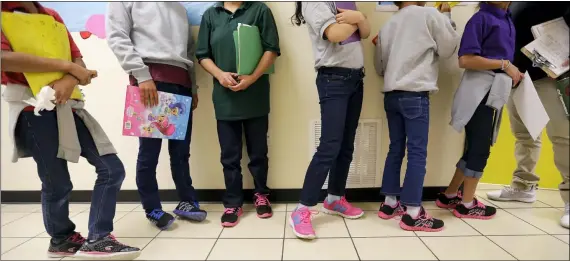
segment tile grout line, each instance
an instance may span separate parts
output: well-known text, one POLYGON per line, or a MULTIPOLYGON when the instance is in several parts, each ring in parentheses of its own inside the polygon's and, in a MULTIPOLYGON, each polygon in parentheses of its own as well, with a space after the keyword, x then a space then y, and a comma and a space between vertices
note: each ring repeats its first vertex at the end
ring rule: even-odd
POLYGON ((210 255, 211 255, 212 252, 221 236, 221 235, 225 229, 226 228, 222 226, 222 229, 219 234, 211 248, 209 252, 208 253, 208 254, 204 260, 208 260, 210 255))
MULTIPOLYGON (((520 260, 513 255, 513 254, 502 247, 497 243, 489 238, 488 236, 484 234, 480 231, 478 230, 473 226, 467 222, 463 219, 461 219, 461 220, 473 229, 479 233, 488 240, 507 253, 516 260, 520 260)), ((496 207, 500 209, 498 206, 496 207)))
POLYGON ((288 210, 287 204, 285 208, 286 212, 285 213, 283 233, 282 244, 281 259, 279 260, 284 260, 284 253, 285 243, 286 235, 286 231, 288 224, 288 215, 287 208, 288 210))
POLYGON ((437 260, 441 260, 440 259, 433 251, 424 241, 422 238, 423 237, 418 236, 415 232, 413 233, 417 235, 416 236, 422 243, 432 254, 437 260))
POLYGON ((353 247, 357 255, 358 260, 363 260, 360 257, 358 250, 355 244, 354 240, 351 235, 350 230, 348 227, 347 222, 346 224, 346 219, 344 218, 342 218, 344 225, 345 223, 345 228, 346 228, 350 239, 353 245, 353 247))

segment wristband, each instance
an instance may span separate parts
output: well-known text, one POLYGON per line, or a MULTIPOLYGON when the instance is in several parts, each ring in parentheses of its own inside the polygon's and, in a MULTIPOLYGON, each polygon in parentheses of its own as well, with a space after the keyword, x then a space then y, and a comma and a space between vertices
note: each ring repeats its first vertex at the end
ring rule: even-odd
POLYGON ((507 62, 506 60, 507 64, 504 69, 505 70, 506 70, 510 67, 511 63, 511 62, 507 60, 507 62))

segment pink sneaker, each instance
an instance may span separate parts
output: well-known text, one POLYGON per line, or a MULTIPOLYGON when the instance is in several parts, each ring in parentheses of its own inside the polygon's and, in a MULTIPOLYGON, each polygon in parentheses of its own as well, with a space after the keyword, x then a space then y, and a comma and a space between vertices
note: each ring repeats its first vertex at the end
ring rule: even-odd
POLYGON ((307 239, 315 239, 316 235, 311 222, 311 216, 313 213, 307 207, 303 207, 294 211, 293 211, 290 217, 289 222, 293 230, 293 232, 298 238, 307 239))
POLYGON ((323 212, 328 214, 341 216, 345 218, 354 219, 360 218, 364 213, 362 209, 353 206, 347 202, 344 196, 339 200, 337 200, 329 204, 326 198, 323 205, 323 212))

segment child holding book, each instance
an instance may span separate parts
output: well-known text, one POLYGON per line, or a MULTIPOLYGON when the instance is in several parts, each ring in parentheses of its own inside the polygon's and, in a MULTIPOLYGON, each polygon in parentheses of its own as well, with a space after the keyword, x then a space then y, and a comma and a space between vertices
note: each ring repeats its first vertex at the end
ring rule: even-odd
MULTIPOLYGON (((51 238, 48 250, 48 257, 58 257, 73 256, 92 259, 118 258, 127 260, 137 258, 140 254, 140 249, 119 243, 112 235, 117 196, 125 176, 124 167, 113 146, 100 125, 84 108, 84 101, 69 98, 78 84, 85 85, 90 83, 91 78, 96 77, 97 72, 85 68, 81 53, 68 31, 66 37, 58 40, 69 44, 72 61, 40 57, 35 55, 14 51, 23 47, 14 44, 18 41, 10 42, 10 36, 6 35, 3 27, 1 38, 2 85, 7 85, 2 97, 8 102, 9 114, 8 118, 10 133, 15 143, 13 162, 21 158, 32 157, 37 164, 38 174, 42 182, 42 211, 45 228, 51 238), (89 215, 89 234, 87 240, 75 231, 76 227, 69 217, 69 197, 73 187, 68 169, 68 162, 77 163, 81 155, 95 168, 97 179, 94 187, 89 215), (40 111, 41 116, 34 115, 34 107, 28 105, 25 101, 35 97, 24 73, 38 73, 59 72, 66 73, 63 77, 49 84, 55 91, 56 108, 51 111, 40 111)), ((43 7, 39 2, 1 2, 2 12, 35 14, 49 15, 57 22, 63 24, 61 17, 53 10, 43 7)), ((25 30, 16 33, 26 34, 33 33, 25 30)))
MULTIPOLYGON (((180 2, 109 2, 106 17, 107 42, 122 67, 129 76, 130 84, 139 88, 142 101, 147 108, 158 105, 158 91, 192 97, 192 109, 196 108, 198 101, 195 68, 193 60, 194 44, 185 8, 180 2), (152 17, 152 23, 148 22, 152 17)), ((162 209, 156 175, 156 170, 162 145, 162 139, 140 137, 136 171, 136 180, 139 194, 147 219, 161 230, 168 229, 176 219, 162 209)), ((192 182, 189 163, 192 127, 192 112, 189 113, 186 136, 183 140, 168 140, 168 147, 172 176, 180 202, 173 211, 179 217, 196 221, 204 221, 208 213, 200 208, 192 182)))
POLYGON ((447 17, 434 8, 424 7, 424 2, 393 2, 400 8, 381 29, 376 45, 375 66, 377 73, 384 77, 384 106, 388 123, 390 142, 390 148, 386 159, 381 192, 385 195, 385 200, 381 205, 377 216, 386 220, 401 215, 400 227, 405 230, 416 231, 441 231, 444 225, 443 221, 429 216, 421 205, 424 180, 426 172, 426 164, 429 126, 429 95, 438 91, 437 81, 438 77, 438 58, 448 59, 454 54, 459 42, 459 36, 452 25, 449 6, 444 4, 440 8, 441 12, 447 13, 447 17), (407 150, 408 162, 403 186, 400 190, 400 176, 402 162, 407 150), (396 198, 400 195, 400 201, 396 198))
POLYGON ((313 48, 317 78, 316 82, 321 111, 322 132, 319 145, 307 170, 299 204, 290 216, 289 221, 296 236, 300 238, 311 239, 316 237, 311 221, 312 211, 308 208, 317 205, 321 189, 328 175, 328 195, 324 202, 323 212, 342 216, 346 218, 356 219, 363 215, 363 211, 347 202, 345 195, 346 183, 354 149, 354 142, 362 106, 363 94, 364 63, 362 45, 359 38, 368 38, 370 31, 370 26, 365 16, 357 10, 338 9, 334 2, 296 2, 296 10, 292 20, 298 26, 306 22, 313 48), (356 41, 340 43, 350 38, 355 33, 360 34, 356 41))
POLYGON ((457 168, 449 186, 444 193, 439 195, 436 204, 443 208, 453 208, 454 215, 461 218, 490 219, 496 214, 496 208, 487 206, 475 198, 475 192, 490 154, 490 149, 496 138, 500 121, 503 106, 507 100, 512 86, 517 84, 524 75, 512 63, 515 51, 515 29, 508 10, 509 2, 481 2, 479 11, 467 22, 459 50, 459 66, 465 70, 460 86, 456 92, 453 105, 451 125, 457 130, 465 129, 466 136, 465 149, 463 155, 457 164, 457 168), (463 183, 463 196, 457 193, 463 183))
POLYGON ((263 2, 218 2, 203 14, 198 39, 196 57, 203 68, 214 77, 213 101, 217 122, 217 128, 221 151, 221 162, 223 167, 226 189, 223 199, 225 210, 221 218, 222 227, 236 226, 242 213, 243 197, 243 189, 241 168, 242 148, 242 133, 245 134, 247 150, 250 161, 248 167, 254 179, 255 188, 253 198, 258 217, 263 218, 268 218, 272 216, 271 204, 268 199, 270 191, 267 186, 268 164, 268 147, 267 143, 268 121, 268 115, 270 111, 270 99, 269 92, 270 88, 269 75, 265 73, 280 54, 278 31, 271 11, 263 2), (259 30, 263 54, 257 66, 251 75, 237 75, 236 56, 233 34, 237 29, 239 23, 257 27, 259 30))

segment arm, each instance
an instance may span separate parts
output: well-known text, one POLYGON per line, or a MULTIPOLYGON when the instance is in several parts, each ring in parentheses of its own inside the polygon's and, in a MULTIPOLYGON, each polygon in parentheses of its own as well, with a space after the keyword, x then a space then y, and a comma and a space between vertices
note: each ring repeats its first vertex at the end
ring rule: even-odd
POLYGON ((459 67, 464 69, 479 70, 492 70, 501 69, 508 61, 503 61, 494 59, 490 59, 477 55, 470 54, 466 54, 459 57, 459 67))
POLYGON ((381 44, 380 33, 379 31, 377 40, 378 39, 376 44, 375 46, 374 59, 374 63, 375 69, 378 75, 380 76, 384 76, 383 64, 382 57, 382 49, 381 44))
POLYGON ((429 27, 437 46, 437 54, 442 57, 446 59, 451 57, 455 52, 458 46, 460 37, 455 30, 449 18, 435 10, 429 17, 430 21, 429 27))
POLYGON ((194 59, 195 55, 195 48, 194 39, 193 39, 191 26, 189 25, 188 39, 187 52, 187 58, 193 62, 192 66, 189 66, 188 71, 190 79, 192 83, 192 93, 196 95, 198 87, 197 85, 197 81, 195 69, 196 67, 196 63, 194 59))
POLYGON ((202 18, 198 36, 196 51, 196 58, 201 66, 211 75, 216 79, 217 79, 222 86, 228 88, 228 87, 237 85, 237 81, 232 77, 231 73, 227 73, 221 70, 214 62, 211 48, 210 43, 210 36, 212 29, 211 23, 209 17, 209 8, 204 14, 202 18))
POLYGON ((55 72, 61 72, 68 73, 73 70, 74 64, 70 62, 63 60, 48 58, 41 57, 23 53, 2 50, 1 54, 2 70, 8 72, 16 72, 23 73, 28 72, 32 73, 55 72))
POLYGON ((322 39, 335 43, 341 42, 349 38, 358 28, 358 26, 350 24, 339 24, 336 20, 336 15, 331 8, 331 7, 324 2, 303 2, 304 13, 305 20, 312 30, 316 31, 317 33, 321 35, 322 39))
POLYGON ((370 33, 370 26, 369 22, 364 14, 363 15, 364 19, 360 22, 357 24, 359 33, 361 38, 362 39, 366 39, 369 37, 370 33))
POLYGON ((132 29, 132 19, 130 13, 131 3, 127 2, 109 2, 106 17, 106 37, 108 45, 115 55, 125 72, 135 77, 139 83, 150 80, 152 80, 148 67, 144 63, 142 58, 139 53, 136 52, 134 45, 130 38, 130 33, 132 29))

